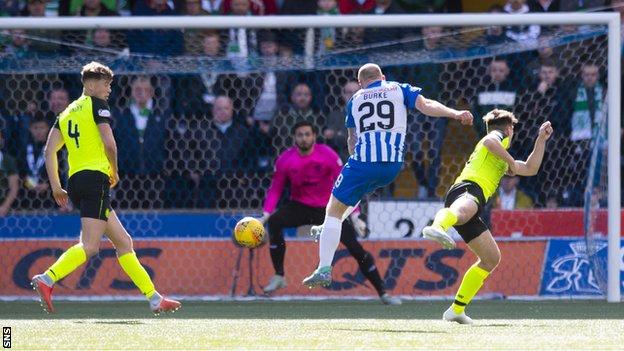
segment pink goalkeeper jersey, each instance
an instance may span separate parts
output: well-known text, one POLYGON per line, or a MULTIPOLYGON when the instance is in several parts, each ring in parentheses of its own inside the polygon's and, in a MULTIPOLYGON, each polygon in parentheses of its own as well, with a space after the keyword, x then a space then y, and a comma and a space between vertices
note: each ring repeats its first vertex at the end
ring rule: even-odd
POLYGON ((311 207, 326 207, 335 181, 342 169, 342 162, 336 152, 328 146, 323 144, 315 144, 314 150, 310 155, 302 156, 296 147, 292 147, 282 153, 276 161, 273 178, 264 205, 264 211, 272 213, 275 209, 286 184, 290 182, 290 200, 302 203, 311 207))

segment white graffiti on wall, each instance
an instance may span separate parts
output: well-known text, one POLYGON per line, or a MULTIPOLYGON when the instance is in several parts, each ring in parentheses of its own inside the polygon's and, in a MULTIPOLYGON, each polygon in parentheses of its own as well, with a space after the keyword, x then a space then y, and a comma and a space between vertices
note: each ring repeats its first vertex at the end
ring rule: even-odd
MULTIPOLYGON (((586 245, 584 241, 577 241, 569 244, 572 253, 558 258, 553 261, 550 268, 557 275, 546 285, 546 291, 553 293, 560 293, 572 290, 579 293, 594 294, 601 294, 602 292, 599 286, 587 256, 586 245)), ((605 248, 607 244, 599 241, 594 248, 596 253, 605 248)))

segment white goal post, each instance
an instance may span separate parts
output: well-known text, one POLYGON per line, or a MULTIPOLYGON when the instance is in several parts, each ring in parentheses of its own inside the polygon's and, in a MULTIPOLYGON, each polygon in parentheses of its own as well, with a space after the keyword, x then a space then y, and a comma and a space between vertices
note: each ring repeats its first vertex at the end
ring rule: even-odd
POLYGON ((608 107, 608 191, 608 288, 607 301, 612 302, 620 302, 620 267, 621 259, 620 236, 620 209, 620 112, 621 70, 620 17, 619 13, 575 13, 508 15, 504 14, 397 15, 313 16, 266 16, 250 17, 228 16, 195 16, 191 17, 175 16, 151 17, 97 17, 93 18, 73 17, 43 18, 0 18, 0 29, 92 29, 103 27, 113 29, 170 28, 223 28, 227 27, 248 28, 283 28, 364 27, 419 27, 436 25, 450 27, 535 24, 542 25, 581 25, 585 24, 608 25, 608 107))

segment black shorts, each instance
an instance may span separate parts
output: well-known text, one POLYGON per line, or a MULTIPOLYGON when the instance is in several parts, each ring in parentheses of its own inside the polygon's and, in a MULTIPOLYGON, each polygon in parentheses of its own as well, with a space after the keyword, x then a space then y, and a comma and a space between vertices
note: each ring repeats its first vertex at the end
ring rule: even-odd
POLYGON ((87 170, 76 172, 68 179, 68 194, 74 206, 80 210, 80 217, 94 218, 106 221, 111 210, 110 203, 110 189, 109 176, 99 171, 87 170))
POLYGON ((477 237, 485 231, 489 229, 481 217, 486 202, 481 187, 476 183, 469 181, 463 181, 452 186, 447 193, 445 197, 445 207, 450 207, 454 201, 463 196, 468 196, 473 199, 474 199, 477 204, 478 208, 477 212, 469 221, 462 225, 453 226, 466 243, 467 243, 477 237))

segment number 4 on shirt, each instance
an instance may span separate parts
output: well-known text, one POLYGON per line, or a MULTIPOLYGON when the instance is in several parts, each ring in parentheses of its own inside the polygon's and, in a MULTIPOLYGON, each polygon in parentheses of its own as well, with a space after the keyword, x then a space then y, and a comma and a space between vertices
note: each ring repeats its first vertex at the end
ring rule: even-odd
POLYGON ((72 125, 72 121, 70 119, 68 122, 68 136, 73 139, 74 139, 76 144, 76 148, 79 148, 79 138, 80 134, 79 131, 78 124, 72 125))

